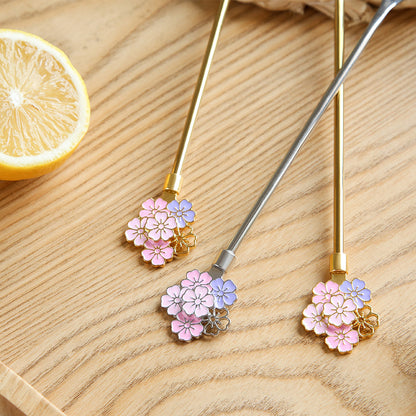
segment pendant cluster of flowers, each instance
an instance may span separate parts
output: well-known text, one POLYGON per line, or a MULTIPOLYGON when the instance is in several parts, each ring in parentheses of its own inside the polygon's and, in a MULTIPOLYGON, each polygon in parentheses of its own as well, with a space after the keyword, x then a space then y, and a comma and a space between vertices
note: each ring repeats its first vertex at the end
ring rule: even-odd
POLYGON ((125 233, 127 241, 132 242, 137 247, 143 247, 141 254, 144 260, 151 263, 154 267, 161 267, 173 259, 174 255, 180 255, 187 254, 191 248, 195 246, 196 238, 190 224, 194 221, 195 213, 192 209, 192 203, 186 200, 178 201, 174 200, 169 203, 161 198, 155 200, 151 198, 142 204, 142 209, 139 214, 139 217, 135 218, 128 223, 128 229, 125 233))
POLYGON ((323 282, 318 283, 313 290, 312 304, 308 305, 303 312, 304 317, 302 323, 306 330, 310 331, 314 331, 316 335, 322 335, 326 337, 325 342, 331 350, 337 350, 341 353, 346 353, 351 352, 353 348, 360 340, 368 338, 373 335, 375 330, 379 325, 379 319, 377 314, 373 313, 370 306, 365 303, 371 300, 371 291, 365 287, 365 282, 356 278, 352 282, 345 281, 340 285, 333 281, 323 282))
POLYGON ((172 332, 177 334, 179 340, 184 341, 190 341, 194 338, 199 338, 202 334, 209 335, 217 335, 228 328, 230 321, 228 317, 228 310, 227 306, 230 306, 236 301, 237 297, 235 293, 236 287, 231 280, 224 281, 222 278, 213 279, 207 272, 200 273, 197 269, 187 273, 186 278, 180 284, 169 287, 166 294, 161 297, 161 306, 167 309, 167 313, 174 317, 171 326, 172 332))

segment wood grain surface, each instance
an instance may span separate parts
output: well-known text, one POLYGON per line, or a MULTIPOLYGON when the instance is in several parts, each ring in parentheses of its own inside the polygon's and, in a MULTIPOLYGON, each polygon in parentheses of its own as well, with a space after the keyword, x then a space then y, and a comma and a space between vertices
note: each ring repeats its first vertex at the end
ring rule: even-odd
MULTIPOLYGON (((124 241, 125 224, 137 214, 140 203, 159 192, 172 163, 218 1, 209 0, 39 0, 35 2, 0 0, 0 26, 33 32, 62 48, 85 79, 92 103, 92 126, 76 153, 56 172, 35 180, 0 184, 0 254, 2 269, 0 284, 0 359, 69 416, 260 415, 414 416, 416 412, 416 165, 416 11, 393 12, 376 35, 346 83, 346 243, 351 277, 364 278, 374 294, 372 306, 381 315, 381 326, 373 339, 361 343, 348 357, 329 353, 322 340, 305 332, 299 321, 316 282, 328 279, 328 259, 332 249, 332 111, 328 111, 246 238, 228 275, 238 285, 239 300, 231 312, 231 329, 219 338, 179 345, 169 334, 170 321, 159 308, 159 299, 167 287, 180 281, 189 269, 206 270, 232 237, 333 77, 332 20, 310 9, 304 16, 268 12, 250 5, 234 4, 228 14, 185 166, 182 196, 192 201, 199 215, 195 224, 200 244, 190 255, 155 271, 141 262, 138 251, 124 241)), ((364 27, 356 26, 347 31, 347 52, 356 44, 364 27)))

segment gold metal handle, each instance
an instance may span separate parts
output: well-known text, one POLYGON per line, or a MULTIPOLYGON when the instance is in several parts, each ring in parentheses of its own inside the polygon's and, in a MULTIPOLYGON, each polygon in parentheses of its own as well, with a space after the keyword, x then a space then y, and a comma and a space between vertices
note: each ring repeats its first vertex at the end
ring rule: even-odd
MULTIPOLYGON (((344 101, 343 86, 341 86, 335 98, 334 105, 335 112, 334 121, 334 252, 330 259, 330 272, 333 277, 337 277, 343 281, 347 272, 347 258, 344 252, 344 231, 343 227, 344 217, 344 182, 343 184, 344 158, 344 101)), ((336 0, 335 17, 335 76, 342 67, 344 62, 344 0, 336 0)))
POLYGON ((195 90, 186 121, 182 136, 171 172, 167 177, 164 186, 164 190, 175 194, 179 193, 182 180, 181 173, 186 153, 190 140, 192 132, 194 126, 204 90, 220 34, 225 18, 227 10, 231 0, 221 0, 219 8, 211 32, 204 58, 195 90))

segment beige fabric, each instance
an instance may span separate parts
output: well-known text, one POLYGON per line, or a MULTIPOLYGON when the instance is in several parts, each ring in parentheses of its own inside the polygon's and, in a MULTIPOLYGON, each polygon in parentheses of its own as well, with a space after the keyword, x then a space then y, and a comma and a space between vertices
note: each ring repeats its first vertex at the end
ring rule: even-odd
MULTIPOLYGON (((268 0, 237 0, 244 3, 253 3, 270 10, 289 10, 298 13, 303 13, 305 7, 309 6, 329 16, 333 17, 334 9, 334 0, 268 0)), ((361 0, 346 0, 345 7, 346 20, 350 23, 366 22, 370 20, 380 0, 373 0, 369 1, 361 0)), ((405 0, 398 8, 416 7, 416 0, 405 0)))

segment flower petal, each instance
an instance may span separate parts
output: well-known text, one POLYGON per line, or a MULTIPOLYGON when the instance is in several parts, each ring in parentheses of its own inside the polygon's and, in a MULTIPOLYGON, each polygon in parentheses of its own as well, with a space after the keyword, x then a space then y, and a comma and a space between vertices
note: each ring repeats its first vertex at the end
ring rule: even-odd
POLYGON ((167 293, 170 297, 175 298, 180 296, 180 289, 179 285, 173 285, 167 289, 167 293))
POLYGON ((180 210, 185 211, 189 211, 192 207, 192 203, 184 199, 179 204, 180 210))
POLYGON ((168 214, 164 211, 157 211, 155 215, 155 220, 159 223, 165 223, 168 217, 168 214))
POLYGON ((193 302, 185 302, 182 307, 182 308, 186 314, 190 315, 194 314, 196 306, 193 302))
POLYGON ((215 296, 215 292, 214 295, 214 301, 215 305, 217 308, 222 309, 224 308, 224 301, 223 297, 221 297, 215 296))
POLYGON ((205 307, 209 307, 209 308, 214 306, 214 296, 210 294, 208 294, 203 298, 202 303, 205 307))
POLYGON ((152 259, 151 263, 156 266, 160 266, 165 264, 165 259, 159 254, 155 254, 155 255, 152 259))
POLYGON ((192 336, 189 328, 183 328, 183 330, 178 333, 178 338, 181 340, 186 341, 190 341, 192 338, 192 336))
POLYGON ((142 256, 145 261, 151 261, 153 257, 155 254, 153 250, 151 249, 146 249, 141 252, 142 256))
POLYGON ((363 302, 358 296, 354 298, 351 298, 354 302, 355 303, 357 308, 361 308, 365 305, 364 304, 363 302))
POLYGON ((173 300, 171 296, 164 294, 161 298, 161 306, 165 308, 167 308, 173 304, 173 300))
POLYGON ((200 275, 199 279, 200 283, 204 285, 208 285, 212 280, 212 277, 210 276, 208 272, 204 272, 200 275))
POLYGON ((339 287, 341 291, 345 293, 349 293, 353 291, 353 290, 351 282, 345 280, 339 287))
POLYGON ((371 300, 371 292, 370 290, 365 288, 366 289, 362 289, 358 294, 358 296, 362 301, 366 301, 367 302, 371 300))
POLYGON ((317 295, 322 295, 326 294, 326 288, 325 283, 321 282, 320 281, 313 289, 313 293, 317 295))
POLYGON ((326 284, 327 293, 335 294, 335 293, 339 291, 339 285, 333 281, 329 280, 326 284))
POLYGON ((182 298, 185 302, 194 302, 196 298, 196 296, 194 290, 190 289, 188 289, 183 293, 182 298))
POLYGON ((352 286, 354 289, 354 290, 358 292, 365 288, 365 282, 357 278, 355 278, 352 282, 352 286))
POLYGON ((222 278, 218 278, 214 280, 212 280, 210 284, 213 290, 218 291, 222 290, 224 284, 224 280, 223 282, 222 278))
POLYGON ((153 199, 151 198, 149 198, 149 199, 142 203, 142 207, 146 210, 150 210, 150 211, 154 209, 155 207, 155 203, 153 199))
MULTIPOLYGON (((160 230, 161 239, 166 241, 173 237, 174 233, 172 229, 167 228, 163 228, 165 229, 160 230)), ((149 235, 150 237, 150 232, 149 235)))
POLYGON ((351 330, 345 334, 345 339, 347 339, 349 343, 353 344, 357 344, 359 341, 359 336, 358 331, 351 329, 353 330, 351 330))
POLYGON ((182 309, 180 305, 175 303, 171 305, 167 308, 167 311, 168 315, 176 316, 182 309))
POLYGON ((184 216, 179 216, 175 218, 177 226, 180 228, 182 228, 186 227, 186 223, 183 217, 184 216))
POLYGON ((342 319, 342 317, 343 315, 336 313, 335 313, 330 316, 329 315, 328 322, 332 325, 339 327, 344 323, 342 319))
POLYGON ((195 313, 194 311, 195 316, 200 317, 207 315, 209 311, 208 308, 203 305, 204 304, 200 304, 195 306, 195 313))
POLYGON ((194 270, 187 272, 186 276, 187 280, 189 280, 193 282, 198 281, 199 279, 200 274, 199 270, 195 269, 194 270))
POLYGON ((147 240, 147 238, 145 234, 139 234, 133 242, 136 247, 140 247, 144 245, 144 244, 147 240))
POLYGON ((177 333, 178 333, 183 329, 184 325, 184 323, 178 320, 174 320, 173 322, 172 320, 171 326, 172 332, 177 333))
POLYGON ((208 293, 208 288, 205 286, 199 285, 194 289, 196 297, 199 298, 204 298, 208 293))
POLYGON ((171 212, 175 212, 179 210, 179 204, 177 200, 175 200, 171 201, 167 206, 167 209, 171 211, 171 212))
MULTIPOLYGON (((330 301, 334 306, 338 308, 343 306, 345 299, 343 295, 336 295, 332 296, 330 301)), ((150 234, 149 235, 150 237, 150 234)))
POLYGON ((339 341, 338 337, 336 336, 327 336, 325 339, 325 343, 327 344, 330 349, 335 349, 338 347, 339 341))
POLYGON ((171 229, 175 229, 177 225, 175 217, 171 216, 173 217, 168 217, 166 221, 164 223, 166 228, 171 229))
POLYGON ((198 323, 200 324, 194 324, 190 327, 190 331, 193 337, 198 337, 202 334, 203 330, 203 328, 202 324, 198 323))
POLYGON ((323 320, 318 322, 317 322, 315 326, 314 331, 316 335, 320 335, 325 334, 328 326, 323 320))
POLYGON ((350 325, 356 318, 354 312, 346 311, 341 315, 342 322, 345 323, 343 324, 350 325))
POLYGON ((318 314, 316 306, 314 304, 309 304, 305 309, 304 308, 303 315, 308 318, 315 318, 318 314))
POLYGON ((342 307, 343 307, 344 310, 349 312, 354 311, 355 311, 357 307, 353 300, 349 298, 350 299, 346 299, 342 307))
POLYGON ((225 304, 231 306, 237 299, 237 298, 236 294, 232 293, 224 293, 223 299, 225 304))
POLYGON ((150 230, 155 229, 157 229, 159 224, 158 221, 157 222, 155 218, 149 218, 147 219, 146 228, 150 230))
POLYGON ((308 317, 302 319, 302 324, 305 328, 306 330, 311 331, 313 330, 316 324, 316 323, 315 319, 308 317))
POLYGON ((343 339, 342 341, 341 339, 338 345, 338 351, 343 353, 351 351, 353 349, 353 345, 349 343, 346 339, 343 339))
POLYGON ((182 215, 182 216, 188 223, 192 223, 194 221, 195 217, 195 212, 193 211, 184 211, 182 215))
POLYGON ((125 231, 125 236, 127 241, 133 241, 138 235, 137 230, 129 229, 125 231))
POLYGON ((335 306, 331 303, 325 303, 324 306, 323 311, 324 315, 329 316, 333 315, 336 311, 337 310, 336 306, 335 306))
POLYGON ((149 238, 155 241, 158 241, 161 237, 161 233, 159 229, 152 229, 148 234, 149 238))
POLYGON ((158 210, 161 210, 166 209, 167 205, 167 202, 161 198, 159 198, 155 201, 154 206, 154 208, 158 210))
POLYGON ((128 227, 132 229, 136 229, 141 228, 140 220, 139 218, 135 218, 133 219, 128 223, 128 227))
POLYGON ((236 290, 236 286, 235 285, 231 280, 228 280, 224 282, 223 287, 223 291, 228 293, 233 292, 236 290))
POLYGON ((160 254, 167 260, 173 258, 173 255, 174 251, 172 247, 166 247, 162 249, 161 248, 160 254))

